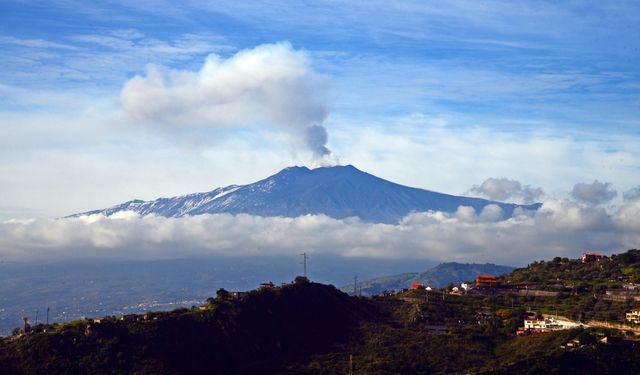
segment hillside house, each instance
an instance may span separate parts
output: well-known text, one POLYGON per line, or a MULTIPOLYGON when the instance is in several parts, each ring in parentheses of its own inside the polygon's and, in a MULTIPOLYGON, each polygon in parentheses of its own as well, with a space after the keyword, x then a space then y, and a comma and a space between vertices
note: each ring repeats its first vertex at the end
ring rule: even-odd
POLYGON ((538 318, 528 318, 524 320, 524 327, 518 331, 533 333, 541 333, 552 332, 550 331, 565 329, 565 327, 557 322, 553 317, 540 319, 538 318))
POLYGON ((495 277, 491 275, 481 274, 476 277, 476 287, 481 288, 488 288, 495 287, 497 283, 497 281, 495 277))
POLYGON ((582 257, 581 258, 582 263, 586 263, 595 261, 599 261, 603 258, 602 254, 594 252, 592 253, 583 253, 582 257))
POLYGON ((424 287, 420 284, 415 282, 413 284, 412 282, 410 289, 421 289, 424 287))
POLYGON ((640 308, 633 308, 631 311, 626 313, 626 320, 634 324, 639 324, 640 322, 640 308))
POLYGON ((235 291, 230 293, 231 298, 239 300, 243 300, 249 297, 249 292, 243 291, 235 291))
POLYGON ((275 288, 275 284, 271 281, 267 283, 261 283, 260 285, 260 289, 271 289, 275 288))

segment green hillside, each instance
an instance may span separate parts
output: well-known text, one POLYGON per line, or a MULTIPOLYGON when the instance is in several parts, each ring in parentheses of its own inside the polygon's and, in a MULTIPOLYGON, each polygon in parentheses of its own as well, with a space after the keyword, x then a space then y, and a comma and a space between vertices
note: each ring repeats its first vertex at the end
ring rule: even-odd
MULTIPOLYGON (((310 282, 299 277, 294 283, 235 295, 222 290, 204 306, 157 313, 78 321, 47 326, 39 325, 27 333, 17 330, 12 336, 0 339, 0 374, 347 374, 351 365, 355 374, 543 374, 552 373, 575 374, 640 374, 640 343, 629 329, 577 328, 527 336, 515 336, 528 309, 540 313, 564 306, 581 306, 583 313, 598 317, 601 301, 591 292, 564 293, 548 297, 538 297, 511 293, 508 289, 477 291, 463 295, 454 295, 438 291, 412 290, 385 297, 351 297, 332 286, 310 282), (605 338, 609 341, 617 344, 600 343, 605 338)), ((529 282, 543 274, 553 275, 561 263, 565 268, 560 272, 577 276, 584 272, 608 272, 608 266, 561 260, 535 263, 501 278, 504 284, 529 282)), ((636 250, 611 257, 613 264, 634 269, 636 250)), ((624 314, 627 302, 608 301, 611 305, 605 313, 624 314)), ((582 280, 598 286, 602 279, 598 277, 596 281, 586 278, 582 280)), ((551 280, 541 280, 538 285, 551 288, 551 280)), ((631 274, 619 280, 630 280, 631 274)))
POLYGON ((605 288, 621 288, 624 283, 640 283, 640 250, 633 249, 620 254, 616 254, 594 261, 584 263, 579 259, 570 259, 557 257, 549 261, 537 261, 524 268, 517 269, 512 273, 503 277, 505 283, 524 283, 534 285, 541 289, 563 288, 569 290, 577 288, 582 291, 601 290, 605 288))

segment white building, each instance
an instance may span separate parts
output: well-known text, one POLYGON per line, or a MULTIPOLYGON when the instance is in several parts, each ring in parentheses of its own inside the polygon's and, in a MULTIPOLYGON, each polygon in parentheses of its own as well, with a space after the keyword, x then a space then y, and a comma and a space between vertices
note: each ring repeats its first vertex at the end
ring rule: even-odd
POLYGON ((541 332, 545 332, 555 330, 559 330, 564 329, 564 326, 560 324, 552 317, 541 319, 533 318, 535 319, 524 319, 524 329, 529 329, 533 331, 541 332))

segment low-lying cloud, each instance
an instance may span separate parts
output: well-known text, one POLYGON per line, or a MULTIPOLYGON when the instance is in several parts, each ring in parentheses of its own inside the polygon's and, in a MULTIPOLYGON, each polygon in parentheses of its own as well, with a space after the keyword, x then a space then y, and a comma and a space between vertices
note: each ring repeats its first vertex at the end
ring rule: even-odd
POLYGON ((292 218, 223 214, 170 218, 151 216, 141 217, 131 212, 119 213, 110 217, 100 215, 54 220, 38 219, 23 221, 11 220, 0 223, 0 259, 18 261, 101 257, 112 258, 161 259, 208 255, 294 255, 302 252, 385 258, 419 258, 440 261, 486 261, 519 265, 535 260, 561 256, 575 257, 585 250, 620 251, 640 245, 640 202, 630 202, 610 213, 600 206, 589 206, 568 201, 548 201, 536 212, 517 212, 511 219, 501 220, 499 210, 488 208, 479 213, 468 207, 461 207, 454 213, 433 212, 413 213, 396 225, 366 223, 354 218, 338 220, 322 215, 311 215, 292 218))
POLYGON ((204 127, 220 129, 247 126, 279 126, 289 131, 300 147, 306 147, 312 154, 315 162, 325 160, 331 153, 326 146, 328 138, 326 128, 322 125, 329 112, 324 101, 321 81, 312 69, 307 53, 295 49, 287 42, 274 44, 267 44, 241 51, 226 59, 216 54, 210 54, 199 71, 163 69, 155 65, 147 65, 145 74, 131 79, 125 83, 121 95, 121 106, 124 113, 134 121, 172 129, 200 128, 204 127))
POLYGON ((637 186, 633 188, 623 193, 623 200, 626 201, 633 201, 640 200, 640 186, 637 186))
POLYGON ((592 183, 579 183, 574 185, 571 194, 572 197, 581 202, 589 204, 602 204, 610 201, 617 196, 617 191, 612 189, 612 184, 608 182, 600 182, 596 180, 592 183))
POLYGON ((519 181, 505 178, 492 178, 487 179, 479 185, 474 185, 470 190, 471 193, 477 194, 492 200, 503 201, 511 200, 527 204, 535 202, 544 196, 544 192, 539 188, 535 188, 528 185, 522 185, 519 181))

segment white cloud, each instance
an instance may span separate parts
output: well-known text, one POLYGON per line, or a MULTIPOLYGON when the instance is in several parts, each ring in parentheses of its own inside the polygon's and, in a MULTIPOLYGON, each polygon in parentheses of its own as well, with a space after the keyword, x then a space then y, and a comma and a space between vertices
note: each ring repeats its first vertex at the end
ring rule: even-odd
POLYGON ((73 46, 53 42, 41 39, 26 39, 18 38, 11 36, 0 36, 0 44, 10 44, 32 48, 57 49, 76 50, 77 48, 73 46))
POLYGON ((137 76, 127 81, 122 90, 121 101, 123 111, 134 120, 155 125, 161 124, 176 129, 199 127, 225 128, 253 125, 283 126, 290 129, 301 145, 309 149, 317 160, 331 153, 326 147, 327 133, 322 124, 327 116, 327 110, 322 97, 319 78, 311 69, 310 62, 305 52, 294 50, 288 42, 268 44, 241 51, 227 59, 211 53, 199 71, 177 70, 164 70, 154 65, 147 65, 145 76, 137 76))
POLYGON ((640 200, 640 186, 635 186, 637 187, 632 188, 624 193, 623 196, 624 201, 633 201, 640 200))
POLYGON ((590 204, 601 204, 610 201, 617 196, 617 192, 611 188, 612 184, 608 182, 605 183, 595 180, 592 184, 582 183, 575 184, 571 193, 572 197, 582 202, 590 204))
POLYGON ((488 209, 478 215, 467 207, 461 207, 456 213, 426 212, 410 214, 397 225, 366 223, 354 218, 339 220, 320 215, 292 218, 221 214, 176 218, 150 216, 140 217, 131 212, 107 217, 98 215, 56 220, 35 219, 6 221, 0 224, 0 258, 21 261, 57 258, 112 257, 145 259, 174 258, 208 254, 253 255, 297 254, 301 251, 356 256, 392 258, 421 258, 435 260, 484 261, 515 264, 523 264, 536 259, 546 259, 556 256, 577 256, 585 249, 598 249, 605 252, 623 250, 636 247, 640 238, 640 203, 627 204, 610 214, 603 209, 565 201, 544 202, 539 212, 519 215, 507 220, 498 221, 499 210, 488 209))
POLYGON ((523 203, 532 203, 544 196, 544 192, 539 188, 534 188, 528 185, 521 185, 520 181, 504 178, 488 178, 480 185, 474 185, 470 190, 471 193, 478 194, 493 200, 504 201, 515 199, 516 200, 523 203))

